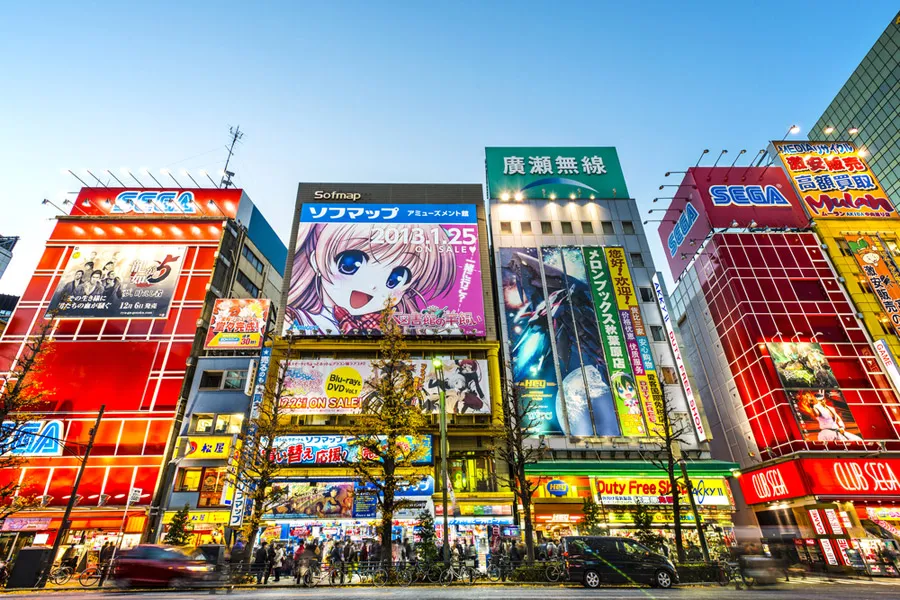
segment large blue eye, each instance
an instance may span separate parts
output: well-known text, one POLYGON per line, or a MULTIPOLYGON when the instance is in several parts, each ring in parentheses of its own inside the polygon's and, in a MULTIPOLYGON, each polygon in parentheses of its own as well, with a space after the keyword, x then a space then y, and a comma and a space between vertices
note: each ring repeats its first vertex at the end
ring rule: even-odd
POLYGON ((336 258, 337 267, 339 272, 346 275, 351 275, 355 274, 365 261, 367 263, 368 256, 363 252, 356 250, 349 250, 340 253, 336 258))
POLYGON ((391 272, 386 283, 387 287, 392 289, 400 285, 407 283, 411 278, 411 273, 409 269, 405 267, 396 267, 391 272))

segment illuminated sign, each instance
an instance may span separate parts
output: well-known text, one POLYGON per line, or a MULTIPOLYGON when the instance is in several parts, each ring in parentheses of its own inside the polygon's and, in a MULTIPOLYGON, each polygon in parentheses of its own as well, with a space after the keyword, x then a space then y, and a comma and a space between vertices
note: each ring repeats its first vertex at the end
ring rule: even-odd
POLYGON ((215 301, 212 313, 211 321, 204 344, 204 349, 257 349, 263 346, 265 331, 271 302, 267 299, 242 299, 220 298, 215 301))
MULTIPOLYGON (((277 464, 292 465, 340 465, 358 462, 360 453, 367 461, 377 458, 366 450, 353 444, 353 438, 342 435, 294 435, 275 437, 274 459, 277 464)), ((413 465, 429 465, 433 461, 431 436, 403 436, 396 441, 402 457, 413 465)))
POLYGON ((714 185, 709 188, 709 193, 715 206, 726 206, 730 205, 747 206, 753 205, 758 206, 790 206, 790 202, 785 197, 774 185, 763 186, 759 185, 714 185))
POLYGON ((677 251, 687 238, 687 236, 699 218, 699 214, 692 204, 687 203, 676 223, 667 240, 667 246, 671 257, 675 257, 677 251))
POLYGON ((193 215, 199 213, 194 200, 194 194, 189 191, 178 192, 152 190, 154 191, 126 191, 117 195, 110 210, 110 214, 184 214, 193 215))
POLYGON ((813 495, 831 498, 865 497, 897 495, 900 491, 900 459, 856 458, 802 458, 750 472, 744 472, 739 479, 745 498, 749 504, 813 495))
POLYGON ((825 525, 819 510, 817 509, 809 509, 808 513, 810 517, 810 520, 817 535, 827 535, 828 533, 825 527, 825 525))
POLYGON ((217 189, 213 188, 173 189, 159 188, 153 189, 131 188, 94 188, 86 187, 81 189, 70 213, 73 216, 95 216, 99 217, 144 218, 188 217, 193 219, 208 218, 222 219, 236 217, 238 207, 243 196, 243 191, 239 189, 217 189))
MULTIPOLYGON (((593 478, 595 489, 605 505, 634 505, 639 503, 650 505, 663 505, 672 503, 671 485, 668 479, 647 477, 613 477, 599 476, 593 478)), ((733 506, 732 496, 726 480, 721 477, 694 477, 692 481, 693 495, 697 504, 703 506, 733 506)), ((687 487, 679 484, 679 489, 682 495, 687 495, 687 487)))
POLYGON ((868 218, 898 218, 898 214, 876 177, 858 151, 855 145, 849 142, 781 142, 773 143, 794 183, 795 187, 813 218, 855 217, 868 218))
POLYGON ((554 479, 546 484, 546 489, 549 495, 557 497, 561 497, 565 496, 568 492, 569 487, 566 482, 558 479, 554 479))
POLYGON ((0 446, 8 454, 24 457, 38 457, 61 456, 63 452, 63 438, 64 432, 62 420, 38 420, 19 423, 8 421, 3 422, 1 431, 5 440, 0 446))
POLYGON ((185 438, 185 458, 190 459, 225 459, 230 457, 233 441, 233 436, 191 436, 185 438))
POLYGON ((809 494, 806 485, 798 467, 797 461, 789 461, 757 470, 744 472, 738 479, 743 494, 748 504, 754 504, 803 496, 809 494))
MULTIPOLYGON (((229 511, 189 511, 188 515, 190 523, 194 524, 201 523, 224 524, 229 522, 229 511)), ((177 513, 177 511, 166 511, 163 516, 163 524, 169 524, 177 513)))
POLYGON ((877 356, 894 386, 895 390, 900 391, 900 370, 885 340, 880 338, 874 344, 877 356))

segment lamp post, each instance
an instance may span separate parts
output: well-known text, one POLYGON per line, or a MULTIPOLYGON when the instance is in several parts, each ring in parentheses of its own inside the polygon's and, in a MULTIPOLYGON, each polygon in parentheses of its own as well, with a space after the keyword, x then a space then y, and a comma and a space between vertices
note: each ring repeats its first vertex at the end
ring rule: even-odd
POLYGON ((443 523, 442 536, 443 560, 445 565, 449 565, 450 559, 449 548, 448 501, 448 490, 449 480, 447 470, 447 459, 449 448, 447 437, 446 400, 444 387, 443 364, 441 359, 435 358, 432 362, 438 380, 439 400, 439 414, 441 449, 442 506, 442 517, 443 523))

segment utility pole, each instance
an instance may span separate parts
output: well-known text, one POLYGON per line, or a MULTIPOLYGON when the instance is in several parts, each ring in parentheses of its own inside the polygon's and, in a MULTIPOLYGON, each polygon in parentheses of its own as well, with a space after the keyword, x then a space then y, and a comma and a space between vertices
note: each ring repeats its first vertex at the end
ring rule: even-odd
POLYGON ((693 486, 688 474, 686 462, 682 456, 678 461, 687 489, 687 493, 692 511, 704 560, 706 564, 710 564, 710 557, 707 542, 700 517, 693 491, 693 486))
POLYGON ((239 126, 235 127, 230 127, 229 130, 231 137, 231 143, 228 149, 228 155, 226 162, 222 179, 219 186, 223 188, 228 188, 233 186, 232 178, 235 173, 228 170, 230 162, 234 152, 234 148, 237 142, 242 139, 244 132, 241 132, 239 126))
POLYGON ((54 541, 49 559, 35 587, 45 587, 47 578, 52 568, 60 546, 68 531, 71 524, 69 519, 77 498, 77 494, 80 483, 94 444, 95 438, 105 410, 105 404, 100 407, 95 424, 90 431, 90 437, 83 456, 81 460, 81 464, 75 479, 70 497, 61 522, 60 528, 54 541))
POLYGON ((439 419, 440 424, 441 456, 442 500, 442 553, 445 566, 449 566, 450 560, 448 509, 448 493, 449 479, 447 469, 447 465, 449 446, 447 438, 446 399, 444 387, 443 361, 437 357, 432 362, 439 381, 439 408, 440 412, 439 419))

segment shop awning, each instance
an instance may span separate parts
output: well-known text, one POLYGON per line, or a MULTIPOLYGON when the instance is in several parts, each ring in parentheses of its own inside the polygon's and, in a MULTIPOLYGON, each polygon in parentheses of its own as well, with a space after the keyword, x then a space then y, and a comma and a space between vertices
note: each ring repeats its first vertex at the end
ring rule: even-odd
MULTIPOLYGON (((636 461, 618 460, 616 461, 543 461, 538 463, 526 465, 526 473, 530 475, 545 475, 549 476, 580 475, 585 476, 600 475, 645 476, 654 477, 664 475, 664 471, 645 461, 636 461)), ((734 471, 739 470, 739 463, 715 460, 702 460, 698 461, 687 461, 688 471, 690 476, 725 477, 732 476, 734 471)))

